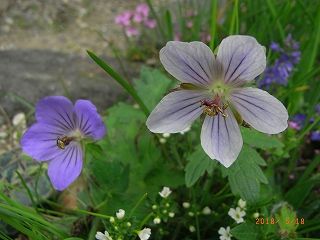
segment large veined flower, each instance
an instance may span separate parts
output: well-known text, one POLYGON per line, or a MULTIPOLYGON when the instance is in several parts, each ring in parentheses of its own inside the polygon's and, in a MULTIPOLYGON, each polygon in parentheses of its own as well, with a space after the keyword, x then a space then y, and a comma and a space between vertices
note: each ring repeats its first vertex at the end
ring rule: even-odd
POLYGON ((106 131, 105 126, 95 106, 89 100, 77 100, 75 105, 68 99, 62 96, 51 96, 40 100, 36 106, 36 122, 26 131, 21 140, 21 145, 24 152, 33 158, 38 161, 48 161, 48 175, 55 189, 59 190, 63 190, 69 186, 81 173, 83 162, 82 140, 87 139, 99 140, 104 136, 106 131))
POLYGON ((236 159, 240 152, 243 144, 242 138, 238 124, 243 120, 252 127, 261 132, 271 134, 277 134, 287 129, 288 112, 281 102, 265 91, 255 88, 244 86, 263 72, 266 66, 266 59, 265 48, 258 43, 255 38, 248 36, 235 35, 226 38, 220 43, 216 57, 208 46, 201 42, 187 42, 170 41, 160 51, 160 60, 166 70, 173 76, 181 82, 180 87, 164 97, 151 113, 147 120, 146 124, 150 131, 157 133, 177 133, 189 127, 202 113, 205 117, 201 132, 201 145, 209 157, 217 160, 226 167, 230 166, 236 159))

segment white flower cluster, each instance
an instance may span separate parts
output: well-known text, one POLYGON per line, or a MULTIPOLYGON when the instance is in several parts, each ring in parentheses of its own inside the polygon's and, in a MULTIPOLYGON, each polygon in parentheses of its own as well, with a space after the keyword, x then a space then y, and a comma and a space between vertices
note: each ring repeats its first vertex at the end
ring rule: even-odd
POLYGON ((234 209, 235 208, 230 208, 228 215, 235 220, 237 224, 244 222, 244 218, 243 218, 246 214, 245 209, 246 211, 246 201, 239 199, 238 204, 238 206, 234 209))
MULTIPOLYGON (((234 210, 234 208, 230 208, 229 212, 228 210, 228 215, 233 219, 235 220, 237 224, 244 222, 244 217, 246 214, 245 209, 246 211, 246 201, 242 200, 244 199, 240 199, 239 198, 237 206, 238 205, 234 210)), ((220 240, 231 240, 232 235, 230 232, 230 228, 228 225, 226 228, 222 227, 218 230, 220 240)))

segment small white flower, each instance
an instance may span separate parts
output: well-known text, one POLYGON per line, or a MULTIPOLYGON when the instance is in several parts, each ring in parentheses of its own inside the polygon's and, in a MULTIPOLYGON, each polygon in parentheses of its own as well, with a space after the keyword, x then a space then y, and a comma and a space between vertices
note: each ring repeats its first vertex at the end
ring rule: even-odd
POLYGON ((25 114, 21 112, 22 113, 18 113, 13 117, 12 124, 15 126, 19 126, 17 125, 24 127, 26 124, 26 118, 25 114))
POLYGON ((164 133, 161 135, 165 138, 169 138, 170 137, 170 133, 164 133))
POLYGON ((154 218, 153 223, 156 224, 160 224, 161 223, 161 219, 159 217, 155 217, 157 218, 154 218))
POLYGON ((141 107, 136 103, 133 105, 133 108, 138 109, 141 107))
POLYGON ((140 240, 148 240, 150 237, 151 233, 151 229, 149 228, 144 228, 144 229, 138 232, 138 237, 139 235, 140 240))
POLYGON ((99 240, 112 240, 112 238, 106 230, 104 234, 101 232, 97 232, 95 236, 96 239, 99 240))
POLYGON ((192 225, 189 226, 189 231, 191 232, 195 232, 196 230, 194 226, 192 225))
POLYGON ((228 213, 229 216, 235 220, 237 224, 244 222, 243 216, 244 217, 246 215, 245 211, 243 211, 240 207, 236 207, 236 209, 232 208, 231 207, 228 213))
POLYGON ((183 204, 182 204, 185 209, 186 207, 186 209, 190 207, 190 203, 188 202, 183 202, 183 204))
POLYGON ((116 211, 116 215, 118 219, 123 219, 125 215, 125 210, 121 209, 119 209, 117 213, 116 211))
POLYGON ((220 235, 220 240, 231 240, 232 235, 231 235, 230 231, 230 227, 229 226, 226 228, 221 227, 218 232, 220 235))
POLYGON ((169 212, 169 217, 173 218, 175 215, 175 213, 173 212, 169 212))
POLYGON ((179 134, 183 135, 187 132, 190 131, 191 127, 191 126, 188 127, 183 130, 179 132, 181 133, 179 134))
POLYGON ((253 215, 253 218, 258 218, 260 216, 259 212, 255 212, 253 215))
POLYGON ((246 201, 240 198, 238 201, 238 206, 242 209, 246 209, 246 201))
POLYGON ((188 211, 188 215, 192 217, 194 216, 194 213, 190 211, 189 213, 188 211))
POLYGON ((172 192, 169 187, 163 187, 162 191, 158 193, 160 194, 159 195, 163 198, 167 198, 172 192))
POLYGON ((203 208, 202 213, 202 214, 206 215, 210 215, 212 212, 212 210, 207 206, 203 208))
POLYGON ((114 217, 110 217, 110 220, 109 218, 110 223, 114 223, 115 222, 115 218, 114 217))

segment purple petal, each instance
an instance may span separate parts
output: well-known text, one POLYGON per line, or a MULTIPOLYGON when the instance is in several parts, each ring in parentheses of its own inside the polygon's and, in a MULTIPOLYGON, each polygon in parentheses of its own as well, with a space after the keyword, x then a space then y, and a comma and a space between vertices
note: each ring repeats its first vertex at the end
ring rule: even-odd
POLYGON ((215 71, 214 66, 215 58, 212 52, 208 46, 201 42, 193 42, 189 43, 176 41, 169 41, 160 51, 160 60, 166 70, 173 76, 180 81, 184 83, 191 83, 196 85, 205 86, 205 87, 209 85, 214 77, 214 73, 215 71))
POLYGON ((191 125, 194 120, 200 116, 203 111, 200 101, 207 97, 206 92, 202 91, 188 90, 182 90, 169 93, 168 95, 164 97, 151 113, 147 120, 146 124, 150 131, 157 133, 174 133, 182 131, 191 125))
POLYGON ((71 101, 65 97, 61 96, 49 96, 39 101, 36 107, 36 118, 38 122, 45 123, 63 131, 68 132, 75 128, 75 124, 73 110, 73 105, 71 101))
POLYGON ((255 38, 248 36, 235 35, 225 38, 221 43, 218 49, 217 60, 222 63, 224 70, 224 78, 227 83, 237 82, 241 83, 243 82, 252 80, 256 77, 263 72, 266 66, 266 59, 265 48, 258 43, 255 38))
POLYGON ((96 108, 90 101, 86 100, 78 100, 75 104, 74 111, 76 115, 77 119, 76 124, 79 129, 87 136, 89 136, 94 139, 97 140, 103 138, 106 132, 106 129, 104 124, 99 114, 98 113, 96 108))
POLYGON ((211 159, 215 159, 228 168, 237 158, 241 150, 243 143, 239 127, 237 122, 232 112, 227 108, 226 112, 228 116, 224 117, 220 114, 214 117, 206 116, 202 127, 201 136, 201 144, 203 148, 206 153, 211 159))
POLYGON ((284 131, 288 126, 287 119, 288 121, 288 113, 286 109, 280 101, 275 98, 265 91, 259 89, 253 88, 242 88, 234 91, 231 95, 232 102, 237 110, 245 121, 258 131, 271 134, 275 134, 284 131))
POLYGON ((61 150, 57 146, 57 138, 63 135, 62 130, 58 127, 54 127, 53 125, 49 125, 44 123, 35 123, 25 132, 21 140, 21 144, 23 151, 33 158, 39 161, 45 161, 50 160, 59 154, 61 150))
POLYGON ((81 173, 83 161, 82 162, 83 155, 82 151, 81 146, 76 143, 71 143, 65 150, 59 150, 63 153, 56 158, 49 162, 48 170, 48 174, 53 185, 55 189, 61 191, 68 187, 81 173))

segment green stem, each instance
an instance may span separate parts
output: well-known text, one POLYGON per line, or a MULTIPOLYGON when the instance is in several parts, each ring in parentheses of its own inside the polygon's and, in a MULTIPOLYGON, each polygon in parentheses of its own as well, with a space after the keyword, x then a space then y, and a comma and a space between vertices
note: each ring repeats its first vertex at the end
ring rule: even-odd
POLYGON ((152 211, 151 213, 148 214, 141 222, 139 226, 140 226, 140 229, 144 226, 153 215, 152 211))
POLYGON ((149 115, 149 111, 135 90, 129 82, 127 81, 117 72, 105 62, 100 58, 97 56, 92 52, 88 50, 87 51, 88 55, 107 73, 123 87, 133 98, 139 105, 147 117, 149 115))
POLYGON ((157 26, 161 34, 163 39, 165 39, 165 33, 162 27, 161 21, 160 20, 152 5, 151 0, 146 0, 146 2, 149 8, 152 15, 155 19, 157 23, 157 26))
POLYGON ((212 0, 211 3, 212 4, 211 9, 211 34, 210 32, 211 37, 210 44, 210 48, 211 48, 213 52, 214 50, 214 41, 216 37, 216 28, 217 12, 217 0, 212 0))
POLYGON ((24 188, 25 188, 30 199, 34 208, 36 207, 36 203, 31 192, 31 191, 27 185, 21 174, 17 171, 16 172, 17 174, 24 188))
POLYGON ((131 217, 140 204, 144 201, 148 194, 146 192, 139 200, 135 205, 130 212, 128 216, 129 216, 129 219, 131 217))

